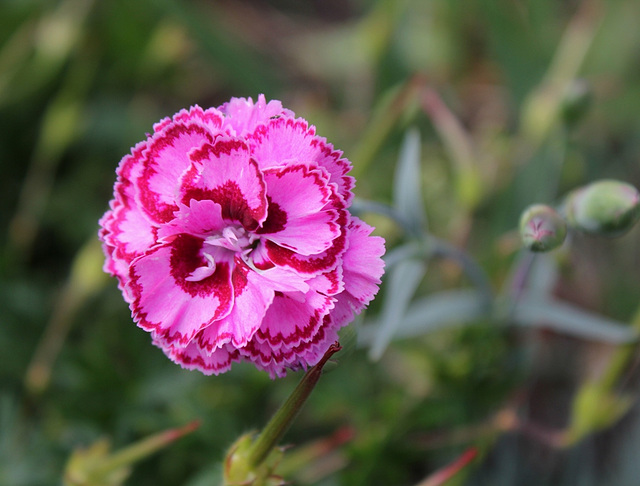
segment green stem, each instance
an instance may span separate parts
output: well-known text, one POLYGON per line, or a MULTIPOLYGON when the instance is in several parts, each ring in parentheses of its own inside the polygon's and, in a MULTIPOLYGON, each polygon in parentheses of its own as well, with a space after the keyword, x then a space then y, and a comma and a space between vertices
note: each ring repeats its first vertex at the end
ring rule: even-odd
POLYGON ((92 477, 100 478, 108 474, 113 471, 129 466, 167 446, 179 438, 194 431, 200 426, 200 422, 196 420, 182 427, 168 430, 158 433, 118 451, 103 460, 96 468, 91 471, 92 477))
POLYGON ((322 373, 322 370, 327 361, 337 352, 342 349, 338 342, 331 345, 320 361, 307 372, 289 397, 285 402, 269 421, 251 447, 248 454, 248 462, 251 468, 256 468, 261 465, 286 432, 298 414, 317 383, 322 373))
MULTIPOLYGON (((637 349, 637 343, 620 346, 615 352, 612 357, 607 368, 598 382, 602 388, 608 390, 613 390, 615 386, 619 383, 620 379, 628 369, 630 363, 637 349)), ((636 311, 631 323, 630 327, 640 332, 640 306, 636 311)))

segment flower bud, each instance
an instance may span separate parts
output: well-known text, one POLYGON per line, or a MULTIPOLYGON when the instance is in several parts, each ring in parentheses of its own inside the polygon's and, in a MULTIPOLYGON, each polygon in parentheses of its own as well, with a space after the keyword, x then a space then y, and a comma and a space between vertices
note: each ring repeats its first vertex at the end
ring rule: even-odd
POLYGON ((552 250, 560 246, 563 242, 566 236, 566 224, 563 218, 558 214, 556 210, 549 206, 541 204, 537 204, 529 207, 522 215, 520 221, 520 234, 524 246, 531 251, 538 252, 544 252, 552 250))
POLYGON ((617 237, 628 231, 637 221, 640 216, 640 194, 634 186, 626 183, 613 180, 601 180, 593 183, 574 191, 569 195, 566 206, 567 216, 569 223, 579 229, 588 233, 604 235, 610 237, 617 237))

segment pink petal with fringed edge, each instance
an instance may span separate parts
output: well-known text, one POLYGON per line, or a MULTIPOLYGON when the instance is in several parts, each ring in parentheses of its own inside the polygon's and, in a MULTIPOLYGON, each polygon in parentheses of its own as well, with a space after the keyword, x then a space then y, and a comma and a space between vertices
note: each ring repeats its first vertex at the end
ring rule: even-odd
POLYGON ((259 275, 252 271, 241 261, 236 260, 236 263, 232 278, 234 297, 234 304, 230 313, 225 317, 215 322, 196 336, 197 343, 205 352, 210 353, 224 344, 229 343, 237 348, 245 346, 260 326, 263 318, 274 298, 274 291, 263 281, 259 275))
POLYGON ((160 227, 158 234, 158 238, 167 238, 173 235, 184 233, 204 238, 209 235, 220 232, 229 224, 222 219, 222 209, 220 205, 210 200, 191 200, 188 205, 179 204, 179 209, 174 213, 176 219, 160 227))
POLYGON ((162 130, 156 133, 149 139, 147 149, 144 154, 144 168, 135 183, 139 193, 139 202, 151 219, 158 223, 164 223, 171 220, 177 207, 180 179, 183 172, 191 166, 191 161, 188 155, 192 149, 200 147, 205 143, 213 142, 215 134, 211 132, 203 125, 193 122, 187 124, 172 122, 164 126, 162 130))
POLYGON ((310 288, 308 281, 305 277, 297 273, 281 267, 276 267, 266 270, 257 272, 260 276, 263 282, 275 291, 282 292, 299 292, 304 294, 308 292, 310 288))
POLYGON ((356 303, 351 295, 345 292, 335 296, 335 301, 334 308, 331 313, 331 322, 326 323, 326 327, 332 328, 336 331, 352 322, 355 317, 355 305, 356 303))
POLYGON ((216 261, 215 271, 208 277, 199 281, 191 281, 187 280, 196 270, 207 263, 201 255, 202 240, 193 236, 180 234, 169 243, 155 248, 133 262, 131 266, 129 287, 134 299, 131 305, 133 315, 139 326, 148 331, 153 331, 157 340, 175 347, 185 347, 196 334, 216 320, 228 315, 233 305, 233 290, 231 281, 232 261, 216 261))
POLYGON ((307 283, 312 290, 331 296, 341 293, 344 289, 344 283, 342 275, 342 270, 341 266, 336 266, 334 269, 307 280, 307 283))
POLYGON ((263 319, 262 323, 255 336, 255 342, 266 342, 274 349, 297 347, 302 342, 311 341, 317 332, 325 315, 332 309, 334 304, 332 298, 311 291, 308 295, 296 294, 277 294, 263 319))
POLYGON ((300 346, 293 351, 299 362, 303 362, 310 366, 317 364, 324 355, 330 346, 339 339, 337 331, 340 328, 331 322, 331 316, 326 316, 325 321, 315 337, 313 342, 309 345, 300 346))
POLYGON ((107 257, 104 268, 108 272, 118 278, 119 284, 124 293, 125 300, 131 304, 132 295, 125 289, 129 279, 129 268, 132 261, 146 252, 157 240, 157 228, 153 227, 137 208, 133 208, 120 204, 115 210, 107 212, 103 217, 100 222, 104 229, 99 234, 105 245, 107 257))
POLYGON ((357 303, 355 311, 360 312, 373 298, 377 292, 381 281, 380 278, 384 271, 384 263, 381 257, 385 252, 384 238, 369 236, 373 228, 357 218, 353 216, 348 228, 349 234, 349 246, 343 257, 343 277, 345 284, 345 291, 351 295, 357 303))
POLYGON ((142 212, 136 206, 130 206, 130 200, 122 203, 112 211, 108 220, 101 223, 109 233, 109 237, 105 237, 109 244, 118 248, 118 256, 124 259, 128 263, 145 252, 157 242, 157 232, 158 228, 152 225, 142 212))
POLYGON ((267 213, 266 189, 262 174, 257 165, 250 157, 247 145, 240 140, 221 137, 212 144, 206 144, 190 153, 192 164, 181 179, 181 201, 186 204, 193 199, 198 200, 208 199, 221 205, 223 219, 240 222, 248 230, 254 230, 265 220, 267 213))
POLYGON ((328 249, 336 237, 340 235, 340 229, 337 223, 337 211, 325 208, 332 194, 326 175, 322 171, 302 165, 294 165, 283 168, 266 170, 264 174, 269 204, 268 217, 257 233, 262 234, 271 241, 302 255, 318 254, 328 249))
POLYGON ((135 189, 131 180, 142 171, 142 155, 147 143, 141 142, 134 147, 131 154, 124 157, 116 171, 119 177, 114 189, 115 197, 110 203, 111 209, 104 214, 99 223, 102 228, 99 233, 99 237, 103 242, 106 258, 104 270, 118 278, 119 286, 124 293, 125 300, 130 303, 132 297, 125 290, 129 277, 129 264, 137 257, 145 253, 157 241, 157 230, 139 209, 135 202, 135 189))
POLYGON ((274 349, 268 342, 261 342, 256 339, 249 342, 245 347, 238 350, 241 356, 254 364, 257 368, 268 372, 271 378, 284 377, 288 369, 294 370, 305 369, 316 364, 327 350, 330 345, 337 340, 337 334, 330 324, 330 316, 326 315, 323 320, 312 340, 302 341, 295 347, 282 346, 278 349, 274 349))
POLYGON ((159 122, 153 125, 154 133, 158 133, 170 124, 179 123, 185 124, 191 122, 195 122, 201 124, 213 133, 219 133, 222 129, 224 115, 217 108, 210 108, 203 110, 199 105, 194 105, 189 110, 183 109, 177 113, 172 117, 166 117, 159 122))
POLYGON ((280 101, 272 100, 267 103, 265 97, 261 94, 255 104, 251 98, 233 98, 228 102, 218 108, 225 115, 224 124, 224 128, 232 130, 236 136, 244 136, 248 133, 253 132, 257 126, 267 123, 272 118, 282 116, 293 117, 294 113, 288 109, 284 109, 280 101))
POLYGON ((216 375, 228 371, 231 367, 232 363, 240 360, 239 352, 230 346, 222 346, 209 354, 205 353, 201 350, 196 342, 192 342, 184 348, 163 348, 168 357, 186 369, 193 370, 198 370, 207 375, 216 375))
MULTIPOLYGON (((342 208, 336 209, 337 218, 336 222, 341 229, 341 233, 332 241, 332 245, 328 249, 321 253, 312 255, 302 255, 286 248, 280 246, 269 240, 265 242, 266 259, 274 265, 287 267, 299 273, 313 277, 328 272, 332 270, 341 263, 341 257, 346 249, 347 243, 347 236, 345 227, 349 221, 349 212, 342 208)), ((338 207, 340 203, 334 198, 333 206, 338 207)))
POLYGON ((263 170, 269 167, 286 165, 292 161, 296 163, 309 163, 317 165, 327 170, 330 175, 330 182, 337 185, 339 193, 348 207, 353 199, 352 189, 355 185, 355 179, 345 175, 352 169, 349 161, 342 157, 342 153, 334 149, 326 139, 315 134, 315 127, 311 126, 303 119, 295 119, 288 117, 279 117, 269 121, 266 125, 260 126, 252 133, 247 136, 247 141, 251 148, 253 157, 257 160, 263 170))

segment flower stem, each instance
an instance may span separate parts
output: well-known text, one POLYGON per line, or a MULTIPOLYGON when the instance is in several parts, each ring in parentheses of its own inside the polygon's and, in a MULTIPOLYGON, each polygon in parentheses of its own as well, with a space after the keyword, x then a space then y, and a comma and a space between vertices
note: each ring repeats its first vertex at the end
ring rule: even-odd
POLYGON ((322 370, 327 361, 337 352, 342 349, 338 342, 331 345, 320 361, 307 372, 289 397, 269 421, 252 445, 248 455, 248 461, 251 467, 256 468, 264 461, 286 432, 298 414, 317 383, 322 373, 322 370))
POLYGON ((164 431, 151 436, 114 453, 100 463, 91 473, 97 477, 101 477, 108 474, 112 471, 129 466, 170 444, 181 437, 190 433, 197 429, 200 425, 200 421, 196 420, 184 426, 164 431))

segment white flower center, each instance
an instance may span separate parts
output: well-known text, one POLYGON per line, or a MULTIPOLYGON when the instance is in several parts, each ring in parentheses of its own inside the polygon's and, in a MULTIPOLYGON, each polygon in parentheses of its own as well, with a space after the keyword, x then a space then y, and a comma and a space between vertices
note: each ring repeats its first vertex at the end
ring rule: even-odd
POLYGON ((238 254, 242 260, 247 261, 249 253, 252 251, 252 245, 254 241, 258 239, 258 235, 248 234, 244 228, 228 226, 224 228, 221 233, 206 237, 203 243, 202 254, 206 261, 205 265, 195 269, 185 280, 190 281, 200 281, 210 276, 215 272, 216 266, 215 257, 229 259, 228 253, 238 254))
POLYGON ((205 247, 208 245, 216 247, 222 247, 235 253, 240 252, 244 252, 250 249, 250 245, 255 238, 253 235, 249 236, 244 228, 240 227, 231 227, 231 226, 223 229, 221 234, 207 237, 204 242, 205 247))

